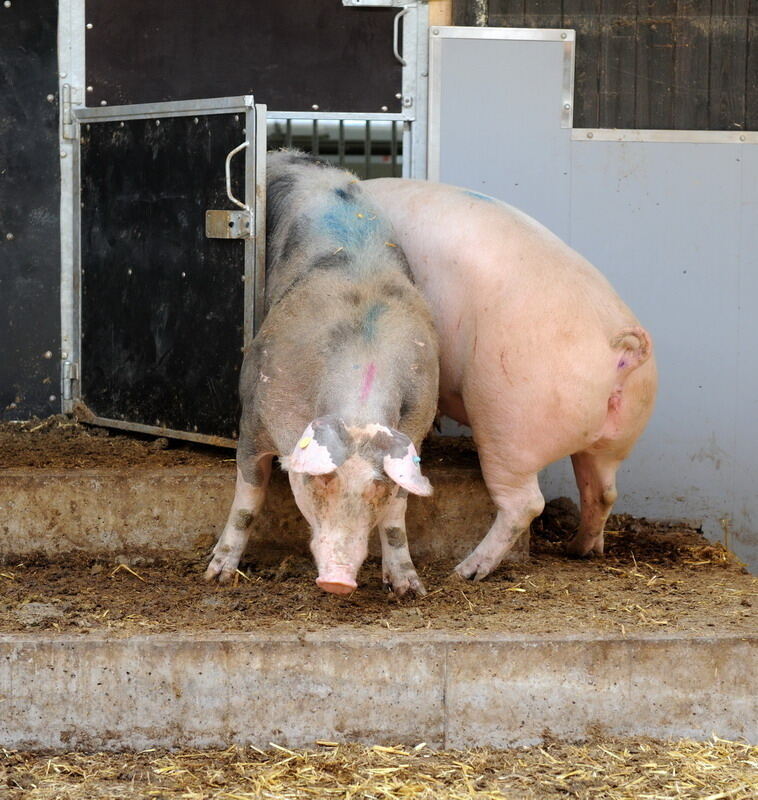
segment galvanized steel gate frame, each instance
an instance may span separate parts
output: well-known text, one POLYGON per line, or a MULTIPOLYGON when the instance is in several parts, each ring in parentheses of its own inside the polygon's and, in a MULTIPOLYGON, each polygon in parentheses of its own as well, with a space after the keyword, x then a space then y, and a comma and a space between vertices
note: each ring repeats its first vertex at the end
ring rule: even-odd
MULTIPOLYGON (((265 285, 265 193, 255 192, 256 176, 265 183, 266 106, 255 106, 252 96, 91 108, 86 107, 85 41, 87 26, 84 0, 59 0, 59 51, 61 204, 61 411, 71 413, 80 410, 85 421, 104 426, 234 447, 234 440, 188 431, 179 431, 132 422, 98 417, 83 406, 81 395, 81 241, 80 214, 80 125, 128 119, 227 113, 245 113, 249 119, 246 127, 249 152, 255 150, 255 158, 246 158, 245 182, 247 203, 255 197, 255 236, 245 242, 245 345, 249 344, 261 322, 265 285)), ((296 120, 347 120, 400 122, 403 126, 403 176, 426 178, 426 127, 428 60, 428 6, 424 0, 343 0, 343 5, 349 7, 396 7, 394 53, 402 65, 402 111, 398 113, 374 113, 299 111, 270 111, 271 118, 296 120)))
MULTIPOLYGON (((262 321, 265 287, 265 192, 256 191, 256 186, 265 186, 266 144, 266 106, 255 103, 252 95, 236 97, 76 109, 73 114, 76 124, 89 126, 101 123, 143 119, 159 120, 168 118, 225 114, 245 115, 244 141, 234 151, 244 148, 244 196, 242 200, 252 220, 252 231, 244 239, 244 270, 243 347, 250 345, 262 321)), ((234 440, 193 431, 186 431, 99 416, 86 406, 81 394, 82 376, 81 298, 78 291, 71 303, 70 310, 77 335, 73 336, 70 357, 63 361, 63 399, 82 420, 91 424, 224 446, 236 446, 234 440)), ((81 227, 80 214, 81 198, 78 150, 75 165, 77 175, 73 187, 72 210, 74 228, 78 232, 81 227)), ((73 267, 77 287, 81 288, 81 246, 73 252, 73 267)), ((227 180, 227 191, 232 202, 239 202, 231 196, 227 180)), ((223 167, 219 162, 219 174, 223 167)))

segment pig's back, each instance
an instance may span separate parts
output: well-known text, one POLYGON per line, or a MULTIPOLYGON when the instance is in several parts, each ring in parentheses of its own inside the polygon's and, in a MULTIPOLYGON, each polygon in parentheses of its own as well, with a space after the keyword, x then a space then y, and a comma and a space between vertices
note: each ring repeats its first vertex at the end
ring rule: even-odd
POLYGON ((396 269, 407 274, 408 270, 403 252, 391 242, 391 227, 363 191, 360 183, 352 174, 331 167, 297 151, 280 151, 267 157, 267 180, 266 303, 267 310, 276 303, 299 281, 316 272, 350 272, 358 281, 388 269, 396 269))
POLYGON ((586 330, 587 323, 595 321, 612 331, 620 324, 636 324, 634 315, 618 296, 606 278, 589 262, 537 221, 515 208, 481 194, 446 185, 403 179, 378 179, 363 183, 365 192, 392 223, 398 242, 404 249, 416 281, 436 294, 432 284, 443 285, 447 294, 446 303, 458 297, 461 307, 475 300, 488 306, 490 298, 497 297, 501 308, 518 317, 525 313, 531 320, 540 307, 543 319, 571 307, 567 317, 586 330))
POLYGON ((403 251, 391 240, 389 224, 378 214, 353 175, 317 162, 300 153, 283 151, 268 156, 266 316, 254 344, 259 375, 255 376, 257 400, 262 418, 281 452, 287 452, 309 419, 339 408, 347 423, 358 425, 381 421, 419 441, 432 422, 437 394, 438 355, 437 338, 427 305, 412 283, 403 251))

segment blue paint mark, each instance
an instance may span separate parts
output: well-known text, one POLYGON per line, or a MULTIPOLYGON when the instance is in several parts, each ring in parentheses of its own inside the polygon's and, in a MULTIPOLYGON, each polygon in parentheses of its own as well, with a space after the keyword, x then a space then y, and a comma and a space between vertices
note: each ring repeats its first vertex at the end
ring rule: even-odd
POLYGON ((484 201, 490 203, 497 203, 499 202, 496 198, 477 192, 469 190, 464 190, 464 194, 476 199, 484 201))
POLYGON ((374 236, 378 235, 378 224, 374 214, 353 203, 342 203, 332 206, 322 217, 320 225, 331 235, 338 246, 349 248, 361 248, 368 244, 374 236))
POLYGON ((417 456, 413 456, 413 461, 416 465, 417 464, 421 463, 421 457, 417 456))
POLYGON ((362 325, 362 331, 364 339, 368 342, 372 341, 375 337, 377 320, 382 313, 387 310, 387 305, 383 303, 374 303, 368 310, 365 315, 362 325))

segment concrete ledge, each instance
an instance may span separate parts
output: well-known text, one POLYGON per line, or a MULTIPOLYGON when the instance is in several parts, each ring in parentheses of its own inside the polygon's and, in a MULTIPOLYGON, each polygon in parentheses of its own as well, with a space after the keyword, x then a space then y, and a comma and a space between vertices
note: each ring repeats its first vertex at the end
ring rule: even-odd
POLYGON ((462 748, 483 745, 502 747, 539 743, 547 731, 561 739, 580 740, 598 735, 708 738, 713 733, 726 738, 758 739, 758 637, 596 639, 426 634, 363 634, 331 632, 301 635, 169 635, 115 639, 87 637, 0 635, 0 742, 4 747, 25 749, 64 748, 101 749, 222 746, 230 743, 311 745, 318 739, 380 743, 427 743, 433 747, 462 748))
MULTIPOLYGON (((38 469, 0 471, 0 554, 26 555, 39 552, 52 555, 73 551, 122 554, 166 551, 192 557, 211 548, 224 525, 234 492, 234 465, 223 468, 113 469, 61 471, 38 469)), ((411 552, 421 560, 435 558, 462 558, 481 540, 494 518, 495 510, 478 469, 462 467, 451 468, 430 466, 426 471, 436 490, 432 498, 410 498, 407 522, 411 552)), ((285 474, 275 473, 265 509, 255 523, 250 548, 308 551, 308 528, 295 504, 285 474)), ((526 556, 528 543, 525 539, 513 556, 526 556)), ((379 555, 378 541, 373 542, 372 553, 379 555)))

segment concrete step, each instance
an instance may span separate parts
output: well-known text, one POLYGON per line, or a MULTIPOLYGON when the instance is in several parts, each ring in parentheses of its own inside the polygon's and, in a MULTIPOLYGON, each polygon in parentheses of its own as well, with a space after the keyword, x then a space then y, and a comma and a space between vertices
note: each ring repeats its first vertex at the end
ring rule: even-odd
MULTIPOLYGON (((235 472, 233 463, 207 466, 167 467, 156 469, 113 467, 89 469, 0 469, 0 554, 26 555, 37 552, 52 555, 73 551, 121 554, 168 552, 193 557, 209 551, 224 526, 234 492, 235 472)), ((420 560, 436 558, 462 559, 484 536, 496 514, 477 466, 444 466, 432 464, 424 468, 436 491, 431 498, 410 497, 407 523, 411 553, 420 560)), ((308 552, 308 527, 295 504, 286 476, 278 469, 273 477, 265 511, 255 521, 249 551, 274 550, 308 552)), ((513 550, 513 558, 522 558, 528 553, 528 537, 513 550)), ((373 540, 371 553, 379 554, 379 541, 373 540)))
POLYGON ((545 735, 573 741, 601 736, 710 737, 758 739, 757 636, 610 638, 449 634, 437 632, 365 634, 335 630, 300 634, 178 634, 120 638, 93 636, 0 635, 0 740, 5 748, 88 750, 161 747, 222 747, 228 744, 310 746, 320 739, 392 744, 425 742, 437 748, 504 747, 540 743, 545 735))
MULTIPOLYGON (((449 567, 433 565, 428 597, 385 608, 376 564, 367 570, 359 601, 323 595, 313 585, 312 567, 300 567, 288 585, 264 571, 233 588, 201 583, 202 561, 224 524, 234 489, 234 465, 216 457, 192 466, 110 466, 0 469, 0 558, 11 566, 0 569, 0 586, 10 599, 0 614, 0 741, 7 749, 103 749, 224 746, 229 743, 311 745, 318 739, 392 744, 425 742, 436 747, 510 746, 537 743, 546 735, 575 740, 598 736, 758 738, 758 634, 748 618, 752 588, 719 554, 687 556, 693 564, 713 563, 712 577, 727 599, 702 603, 702 615, 712 609, 716 629, 692 624, 690 599, 703 582, 681 587, 691 567, 668 571, 667 560, 649 549, 644 575, 627 549, 604 571, 601 562, 568 562, 559 554, 510 567, 484 584, 444 583, 449 567), (644 616, 661 583, 684 603, 682 619, 644 616), (585 588, 584 614, 571 616, 569 603, 579 603, 570 581, 585 588), (598 613, 595 599, 600 574, 613 593, 598 613), (165 603, 143 619, 138 592, 165 603), (181 607, 190 627, 175 627, 165 608, 181 607), (541 604, 542 628, 517 629, 541 604), (110 566, 122 555, 146 578, 110 566), (80 569, 78 583, 56 583, 56 577, 80 569), (52 563, 32 575, 35 553, 52 563), (445 617, 451 596, 458 601, 454 617, 445 617), (262 622, 263 609, 283 626, 262 622), (131 560, 154 554, 161 564, 131 560), (178 574, 170 591, 165 569, 178 574), (669 636, 649 633, 668 624, 669 636)), ((417 560, 455 561, 470 551, 488 528, 495 512, 475 462, 448 466, 425 455, 425 470, 436 489, 432 499, 410 498, 408 519, 409 539, 417 560)), ((251 549, 277 556, 277 551, 307 553, 307 531, 283 474, 275 474, 266 512, 257 520, 251 549)), ((694 543, 694 555, 707 543, 694 543)))

